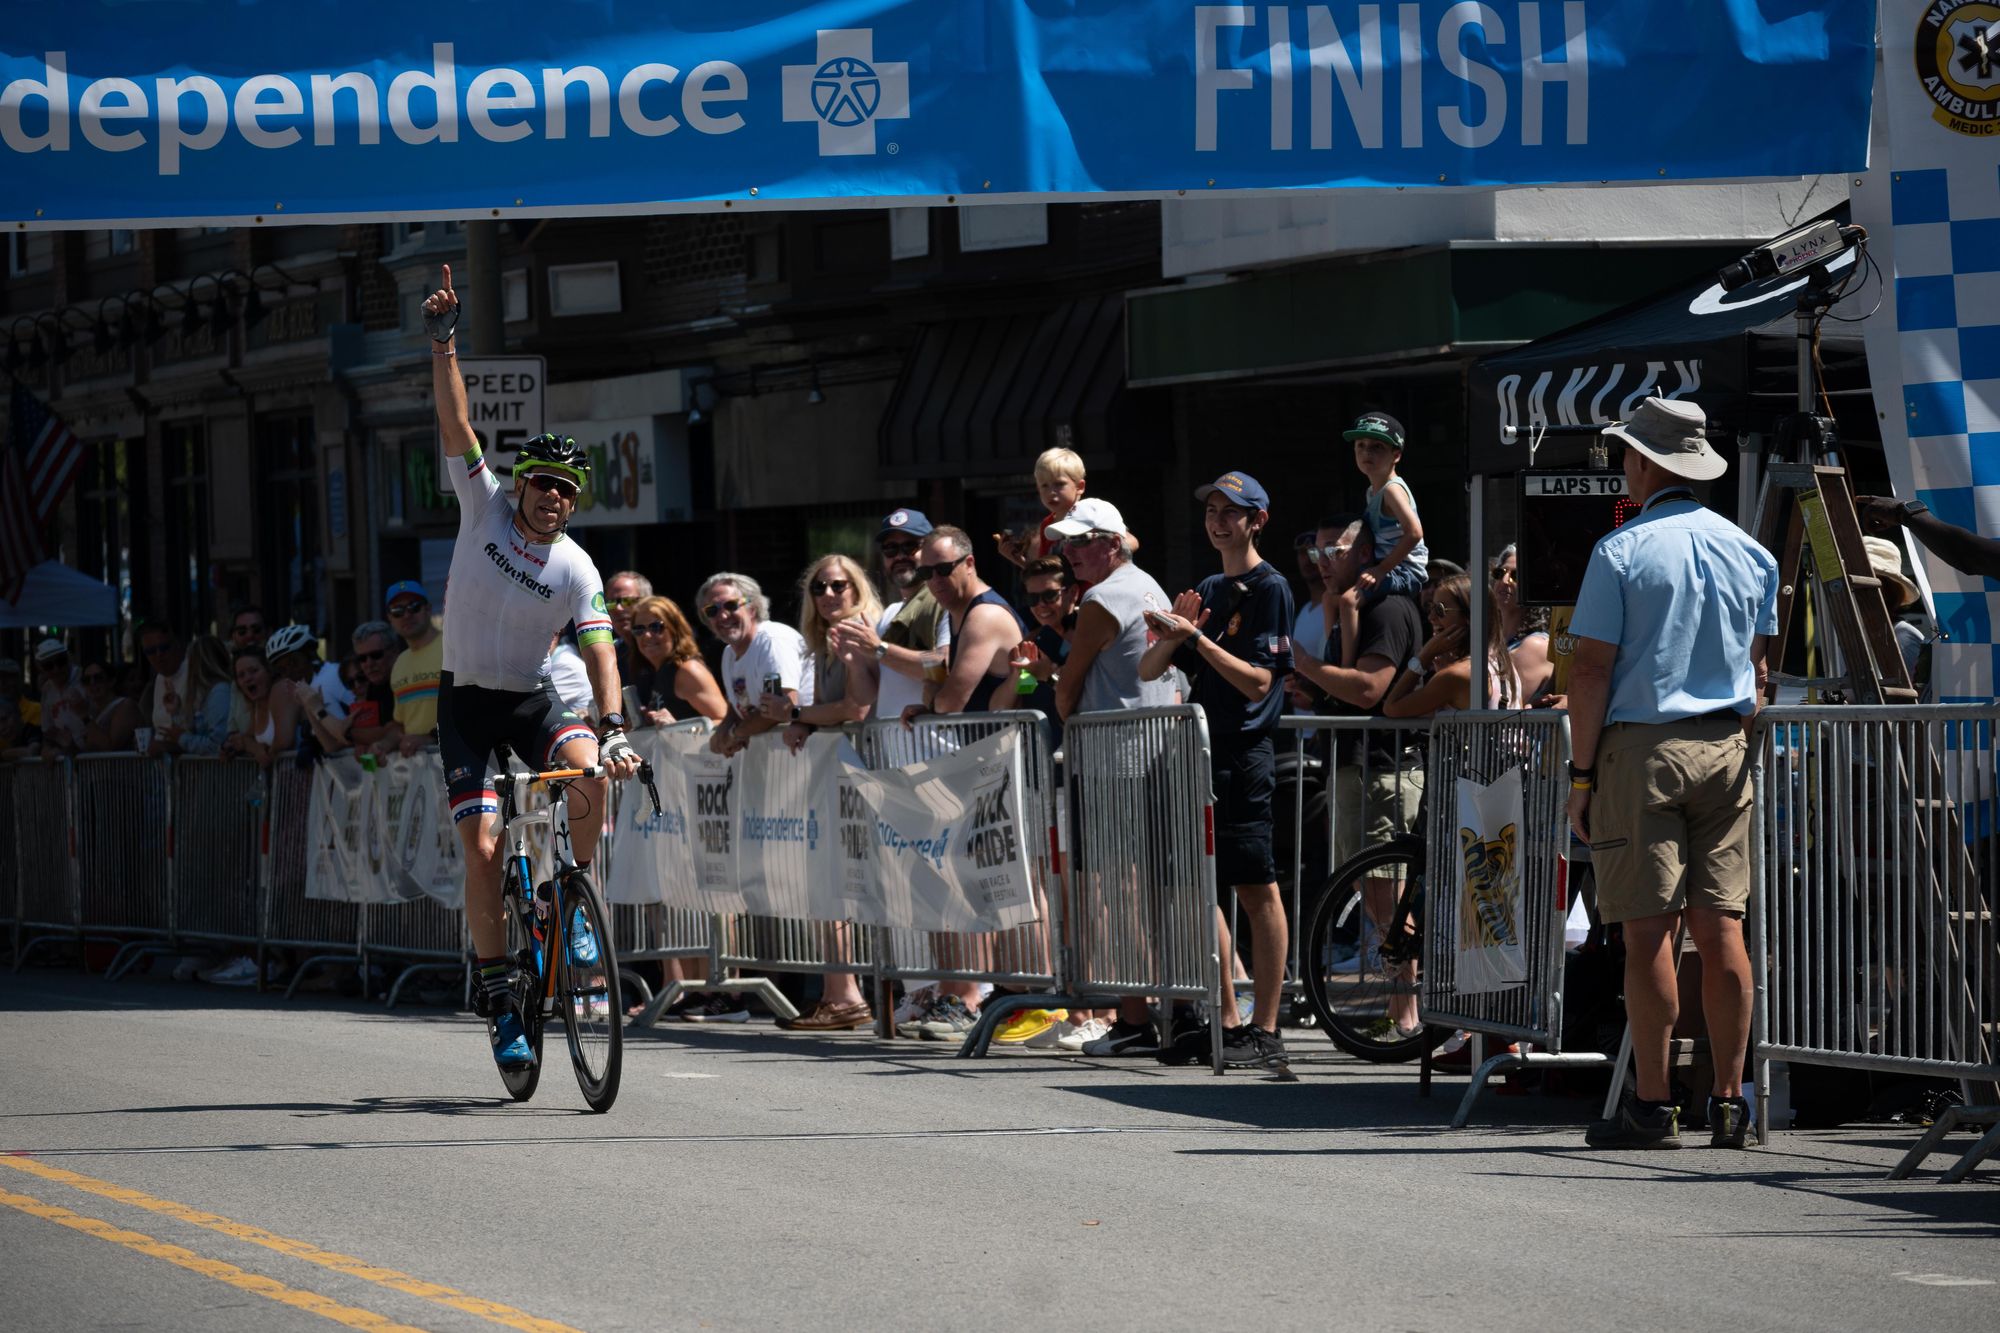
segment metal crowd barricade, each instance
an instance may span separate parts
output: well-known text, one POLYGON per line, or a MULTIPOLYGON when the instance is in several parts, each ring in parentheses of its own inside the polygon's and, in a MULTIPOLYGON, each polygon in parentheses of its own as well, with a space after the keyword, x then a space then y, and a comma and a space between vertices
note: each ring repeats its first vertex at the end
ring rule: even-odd
POLYGON ((934 932, 902 927, 880 927, 872 930, 877 975, 884 980, 967 981, 1028 988, 1031 993, 995 995, 985 1006, 961 1054, 983 1054, 993 1029, 1015 1009, 1047 1004, 1048 993, 1062 987, 1057 941, 1062 938, 1061 894, 1053 893, 1057 795, 1047 718, 1037 710, 1014 710, 981 714, 926 716, 906 729, 898 719, 869 722, 857 729, 857 749, 870 769, 887 769, 938 758, 1001 733, 1014 733, 1021 748, 1025 789, 1020 800, 1019 818, 1030 845, 1036 920, 1005 931, 980 933, 934 932))
MULTIPOLYGON (((447 907, 428 892, 420 892, 403 903, 371 903, 364 906, 361 941, 363 956, 384 955, 404 963, 387 990, 384 1006, 394 1008, 406 983, 422 973, 458 973, 462 986, 469 992, 472 953, 463 908, 447 907)), ((391 828, 399 827, 404 802, 429 801, 437 807, 431 833, 442 843, 447 838, 456 846, 445 789, 425 772, 411 772, 407 782, 386 781, 383 771, 374 775, 382 798, 384 824, 391 828)))
POLYGON ((1537 1046, 1537 1051, 1499 1052, 1478 1065, 1451 1124, 1463 1128, 1491 1074, 1532 1066, 1609 1066, 1612 1060, 1600 1052, 1562 1051, 1566 900, 1568 718, 1564 712, 1461 711, 1433 719, 1426 790, 1428 834, 1424 948, 1419 1000, 1420 1020, 1537 1046), (1519 929, 1526 980, 1503 990, 1475 993, 1459 991, 1456 975, 1462 908, 1456 882, 1463 855, 1459 846, 1457 800, 1460 780, 1491 783, 1512 769, 1522 776, 1523 825, 1516 839, 1515 863, 1520 877, 1523 911, 1519 929))
MULTIPOLYGON (((710 958, 715 946, 714 915, 658 903, 609 903, 620 965, 639 962, 710 958)), ((607 835, 601 843, 594 870, 600 888, 609 882, 610 869, 619 853, 615 836, 607 835)), ((646 799, 635 783, 612 783, 610 828, 615 829, 623 801, 646 799)), ((670 724, 659 730, 703 738, 713 730, 708 719, 699 717, 670 724)), ((650 984, 637 974, 621 968, 637 1002, 649 1009, 656 996, 650 984)), ((678 995, 678 985, 663 986, 661 994, 671 990, 678 995)), ((659 777, 671 781, 672 775, 662 773, 659 777)))
POLYGON ((18 937, 13 966, 17 972, 41 946, 81 943, 82 931, 71 807, 70 761, 31 759, 15 764, 11 813, 19 905, 18 937))
MULTIPOLYGON (((1367 716, 1287 715, 1280 720, 1280 730, 1289 736, 1292 779, 1290 865, 1279 864, 1280 875, 1289 873, 1290 955, 1286 992, 1299 993, 1308 961, 1301 956, 1312 909, 1322 892, 1333 890, 1329 878, 1340 862, 1377 843, 1365 827, 1371 809, 1385 814, 1397 835, 1418 830, 1416 813, 1423 791, 1430 718, 1391 719, 1367 716), (1386 794, 1388 804, 1364 802, 1364 793, 1386 794)), ((1236 934, 1236 903, 1230 902, 1232 932, 1236 934)), ((1281 737, 1275 747, 1282 756, 1286 743, 1281 737)), ((1309 960, 1316 967, 1326 960, 1309 960)))
MULTIPOLYGON (((1060 972, 1066 995, 1043 1001, 1089 1008, 1131 997, 1199 1001, 1220 1012, 1226 980, 1217 928, 1210 753, 1205 713, 1198 705, 1178 705, 1075 715, 1064 729, 1067 812, 1061 896, 1066 953, 1060 972)), ((1211 1066, 1222 1073, 1222 1024, 1211 1022, 1211 1066)))
POLYGON ((324 966, 364 966, 361 946, 362 910, 356 903, 307 898, 306 892, 314 832, 310 817, 314 773, 289 764, 276 765, 271 775, 269 833, 264 858, 263 887, 259 933, 265 949, 288 948, 303 954, 293 967, 285 995, 289 998, 309 973, 324 966))
POLYGON ((173 925, 167 858, 161 853, 170 836, 168 761, 129 754, 81 754, 72 763, 72 815, 82 938, 115 942, 122 946, 110 969, 114 975, 131 944, 171 940, 173 925))
MULTIPOLYGON (((1753 879, 1761 937, 1751 948, 1758 986, 1756 1059, 1759 1127, 1768 1125, 1768 1065, 1772 1060, 1893 1071, 1989 1084, 2000 1079, 2000 944, 1994 914, 2000 887, 2000 828, 1996 828, 1996 797, 2000 797, 2000 707, 1908 706, 1773 707, 1760 715, 1755 735, 1753 879)), ((1996 1129, 1946 1176, 1957 1180, 2000 1144, 1996 1129)), ((1950 1126, 1928 1135, 1891 1175, 1906 1176, 1950 1126)), ((2000 1118, 2000 1108, 1963 1108, 1954 1124, 2000 1118)))

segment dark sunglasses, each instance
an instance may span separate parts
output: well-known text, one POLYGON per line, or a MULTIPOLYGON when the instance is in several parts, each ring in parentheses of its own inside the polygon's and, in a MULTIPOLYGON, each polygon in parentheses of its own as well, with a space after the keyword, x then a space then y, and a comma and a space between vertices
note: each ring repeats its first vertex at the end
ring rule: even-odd
POLYGON ((843 579, 837 580, 821 580, 815 579, 810 581, 809 586, 811 594, 816 597, 831 593, 844 594, 853 586, 852 581, 843 579))
POLYGON ((1058 586, 1037 592, 1032 591, 1025 593, 1025 601, 1027 605, 1048 605, 1059 601, 1067 590, 1063 587, 1058 586))
POLYGON ((635 624, 633 628, 636 633, 655 635, 667 633, 668 626, 665 621, 653 621, 649 624, 635 624))
POLYGON ((1114 534, 1095 532, 1064 537, 1062 543, 1065 550, 1077 550, 1085 548, 1098 541, 1114 534))
POLYGON ((920 548, 920 543, 916 542, 881 543, 880 549, 886 555, 892 557, 911 557, 917 554, 920 548))
POLYGON ((366 663, 378 661, 388 656, 387 650, 377 650, 370 652, 356 653, 357 662, 366 663))
POLYGON ((704 607, 701 612, 705 619, 713 621, 724 615, 733 613, 746 605, 746 601, 742 599, 734 599, 724 602, 717 602, 704 607))
POLYGON ((915 574, 919 580, 930 580, 949 576, 958 566, 966 561, 970 557, 958 557, 949 561, 931 565, 920 565, 916 567, 915 574))
POLYGON ((1515 580, 1516 569, 1499 566, 1495 566, 1490 572, 1491 579, 1495 582, 1515 580))
POLYGON ((411 601, 388 607, 388 614, 392 617, 401 617, 416 614, 425 609, 427 603, 420 601, 411 601))
POLYGON ((579 488, 572 482, 564 478, 548 473, 536 473, 527 477, 527 484, 536 490, 557 495, 561 499, 574 501, 579 493, 579 488))

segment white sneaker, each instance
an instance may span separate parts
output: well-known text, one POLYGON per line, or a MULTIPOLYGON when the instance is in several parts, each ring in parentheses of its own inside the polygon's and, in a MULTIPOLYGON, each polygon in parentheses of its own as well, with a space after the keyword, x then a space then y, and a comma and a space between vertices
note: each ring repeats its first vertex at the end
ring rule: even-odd
POLYGON ((232 960, 227 963, 199 974, 200 979, 211 984, 227 986, 254 986, 259 978, 259 970, 254 960, 245 955, 232 960))
POLYGON ((1086 1043, 1104 1037, 1110 1030, 1110 1024, 1103 1019, 1092 1017, 1079 1024, 1062 1024, 1055 1043, 1059 1049, 1074 1052, 1082 1052, 1086 1043))
POLYGON ((938 992, 935 986, 926 986, 907 993, 893 1011, 893 1024, 899 1032, 906 1025, 912 1024, 927 1014, 938 998, 938 992))

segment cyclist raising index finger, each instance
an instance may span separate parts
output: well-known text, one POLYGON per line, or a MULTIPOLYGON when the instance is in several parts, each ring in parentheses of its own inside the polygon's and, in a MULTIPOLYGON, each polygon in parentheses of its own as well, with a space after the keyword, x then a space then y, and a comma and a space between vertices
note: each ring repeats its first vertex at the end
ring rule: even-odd
MULTIPOLYGON (((590 469, 588 455, 574 440, 543 433, 520 446, 509 491, 503 491, 472 430, 454 342, 460 307, 446 264, 441 287, 424 301, 425 325, 433 341, 433 382, 446 467, 460 507, 460 524, 450 568, 437 726, 454 822, 466 858, 465 909, 477 961, 475 1001, 481 1013, 494 1018, 494 1058, 503 1067, 519 1067, 534 1059, 519 1017, 511 1008, 511 960, 505 956, 496 796, 491 767, 497 742, 507 742, 531 767, 589 767, 601 759, 612 777, 630 777, 640 764, 625 736, 613 635, 598 572, 591 558, 564 533, 590 469), (600 721, 597 732, 559 699, 543 669, 551 640, 573 620, 600 721)), ((571 787, 573 843, 579 867, 589 867, 599 838, 599 820, 583 816, 603 809, 605 781, 582 780, 571 787)))

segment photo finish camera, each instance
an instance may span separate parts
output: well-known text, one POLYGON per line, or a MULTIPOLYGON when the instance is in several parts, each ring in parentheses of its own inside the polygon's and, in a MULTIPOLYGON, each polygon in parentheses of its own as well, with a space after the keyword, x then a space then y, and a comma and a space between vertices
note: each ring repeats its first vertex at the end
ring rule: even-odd
POLYGON ((1722 267, 1717 273, 1718 285, 1727 293, 1755 281, 1787 275, 1824 262, 1842 253, 1861 229, 1853 227, 1844 228, 1836 221, 1828 219, 1815 222, 1762 245, 1742 258, 1722 267))

